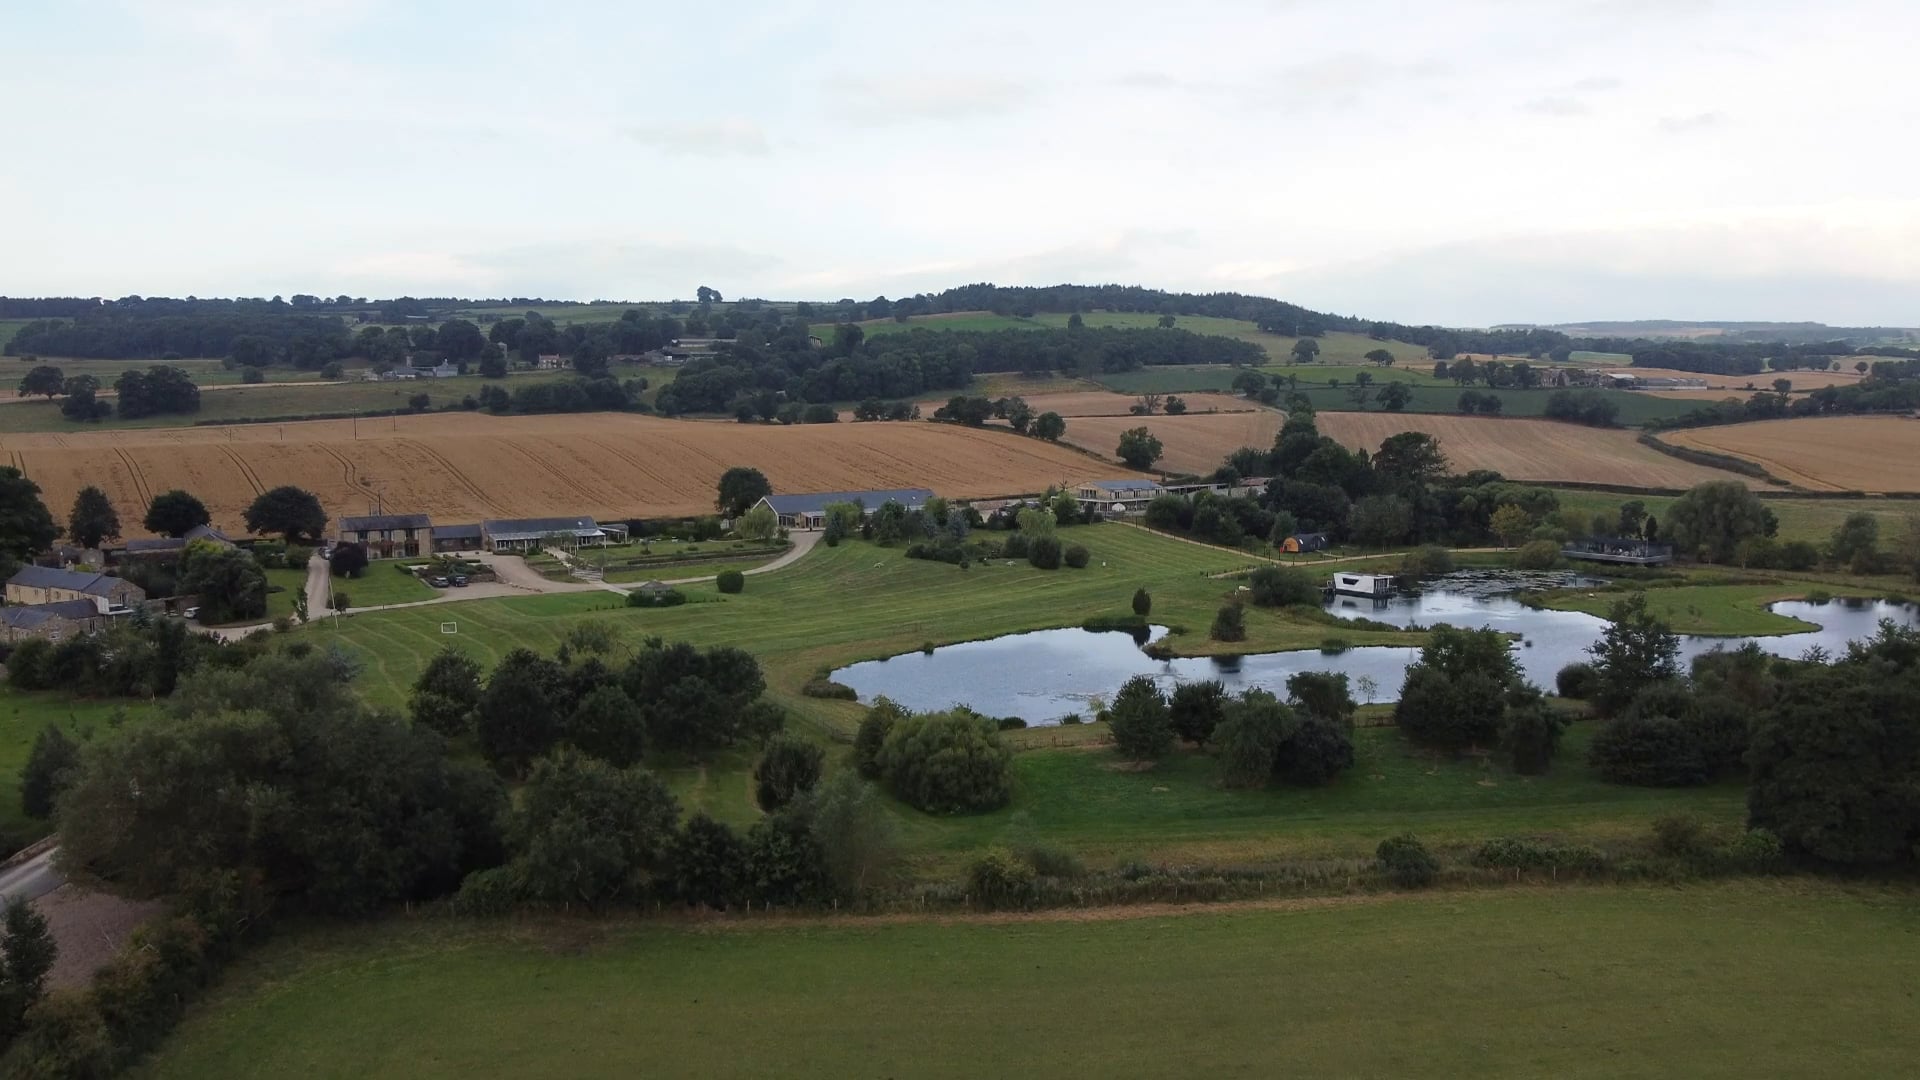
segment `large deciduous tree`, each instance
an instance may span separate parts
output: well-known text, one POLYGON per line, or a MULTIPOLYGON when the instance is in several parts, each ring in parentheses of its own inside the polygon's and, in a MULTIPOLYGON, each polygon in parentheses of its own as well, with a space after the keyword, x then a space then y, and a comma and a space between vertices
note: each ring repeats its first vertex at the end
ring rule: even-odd
POLYGON ((1109 709, 1111 732, 1116 748, 1124 758, 1137 761, 1156 760, 1172 749, 1174 734, 1167 700, 1154 680, 1146 676, 1134 676, 1123 685, 1109 709))
POLYGON ((38 365, 33 368, 23 377, 18 386, 18 394, 22 397, 40 395, 50 399, 63 393, 65 389, 66 379, 61 369, 50 365, 38 365))
POLYGON ((289 544, 301 541, 316 542, 323 534, 329 519, 316 496, 305 490, 291 485, 284 485, 260 494, 245 511, 244 517, 248 530, 258 535, 281 533, 289 544))
POLYGON ((78 492, 70 512, 67 529, 69 537, 86 549, 98 548, 105 539, 120 536, 121 525, 114 507, 104 492, 98 487, 89 485, 78 492))
POLYGON ((737 466, 725 471, 719 481, 717 487, 716 509, 726 518, 739 518, 761 499, 773 492, 765 476, 756 468, 737 466))
POLYGON ((41 488, 13 466, 0 466, 0 555, 13 562, 24 562, 33 554, 47 549, 59 535, 59 529, 41 498, 41 488))
POLYGON ((1755 494, 1742 484, 1734 481, 1711 481, 1696 486, 1678 499, 1668 510, 1664 526, 1667 538, 1680 552, 1714 562, 1725 562, 1732 557, 1742 540, 1773 535, 1777 527, 1777 519, 1755 494))
POLYGON ((1149 469, 1163 454, 1163 445, 1145 426, 1125 430, 1120 437, 1116 454, 1128 466, 1143 471, 1149 469))
POLYGON ((209 512, 198 498, 183 490, 171 489, 155 496, 147 509, 143 522, 144 527, 150 532, 169 537, 183 537, 194 528, 211 523, 209 512))

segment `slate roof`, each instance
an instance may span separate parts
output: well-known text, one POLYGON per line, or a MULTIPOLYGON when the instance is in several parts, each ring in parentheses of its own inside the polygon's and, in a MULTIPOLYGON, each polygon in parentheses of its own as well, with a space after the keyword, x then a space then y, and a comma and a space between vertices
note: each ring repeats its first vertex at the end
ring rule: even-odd
POLYGON ((361 516, 346 516, 341 519, 342 532, 376 532, 403 529, 422 529, 431 527, 430 517, 425 514, 384 514, 361 516))
POLYGON ((1107 491, 1123 491, 1145 489, 1157 489, 1161 486, 1154 481, 1142 479, 1134 480, 1099 480, 1087 482, 1081 486, 1107 491))
POLYGON ((107 596, 114 585, 121 583, 122 579, 94 571, 79 572, 55 568, 35 566, 25 566, 8 580, 8 584, 18 584, 24 587, 65 589, 90 595, 107 596))
POLYGON ((219 530, 208 525, 197 525, 185 534, 184 539, 190 542, 196 540, 209 540, 229 546, 233 546, 232 539, 219 530))
POLYGON ((526 519, 497 519, 482 521, 481 527, 484 534, 494 539, 534 539, 559 534, 587 534, 599 532, 598 527, 593 518, 588 516, 526 519))
POLYGON ((0 606, 0 624, 16 629, 27 630, 38 628, 55 618, 63 618, 78 621, 97 617, 100 613, 92 601, 72 600, 45 604, 0 606))
POLYGON ((896 501, 910 509, 921 506, 936 495, 930 489, 910 488, 857 491, 823 492, 765 496, 764 500, 778 515, 819 514, 828 504, 842 502, 859 502, 867 512, 875 510, 888 501, 896 501))
POLYGON ((477 523, 472 524, 442 525, 433 526, 434 540, 467 539, 478 539, 482 534, 482 526, 477 523))
POLYGON ((129 554, 147 554, 182 550, 188 541, 184 538, 167 537, 134 539, 127 541, 124 550, 129 554))

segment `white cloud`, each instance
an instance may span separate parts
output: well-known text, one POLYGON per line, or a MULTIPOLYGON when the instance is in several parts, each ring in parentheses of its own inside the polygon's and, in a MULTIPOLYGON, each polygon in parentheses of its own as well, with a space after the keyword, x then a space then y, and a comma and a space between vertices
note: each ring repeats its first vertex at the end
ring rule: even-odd
POLYGON ((643 145, 671 153, 704 156, 728 156, 732 155, 763 156, 769 152, 769 143, 764 131, 757 123, 737 118, 702 123, 630 126, 624 132, 633 140, 643 145))
POLYGON ((879 126, 926 121, 949 121, 1009 113, 1032 102, 1039 92, 1034 84, 1020 80, 985 76, 898 75, 868 78, 832 77, 823 86, 836 112, 843 118, 862 125, 879 126))

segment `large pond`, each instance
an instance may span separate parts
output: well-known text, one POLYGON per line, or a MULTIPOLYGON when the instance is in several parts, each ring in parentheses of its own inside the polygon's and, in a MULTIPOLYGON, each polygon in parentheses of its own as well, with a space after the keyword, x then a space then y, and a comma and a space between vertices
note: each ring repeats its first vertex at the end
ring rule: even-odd
MULTIPOLYGON (((1417 648, 1361 647, 1334 654, 1311 650, 1159 661, 1145 654, 1133 636, 1123 632, 1092 632, 1075 628, 1022 633, 855 664, 835 671, 831 678, 854 689, 865 702, 882 695, 918 712, 964 704, 988 716, 1019 716, 1031 724, 1048 724, 1069 713, 1090 714, 1095 700, 1109 701, 1128 677, 1145 674, 1169 686, 1181 681, 1218 679, 1232 691, 1259 686, 1284 696, 1287 677, 1301 671, 1330 671, 1375 681, 1374 702, 1396 701, 1406 667, 1418 658, 1417 648)), ((1561 666, 1588 658, 1587 649, 1598 640, 1607 621, 1584 613, 1530 609, 1505 596, 1478 596, 1446 589, 1433 589, 1378 605, 1365 599, 1337 598, 1327 609, 1335 614, 1397 625, 1488 627, 1519 636, 1512 648, 1527 678, 1548 689, 1561 666)), ((1816 645, 1833 654, 1844 650, 1848 642, 1872 636, 1883 618, 1905 625, 1920 624, 1915 607, 1875 601, 1833 601, 1821 605, 1797 601, 1774 604, 1773 611, 1817 626, 1805 632, 1749 638, 1681 637, 1683 657, 1754 642, 1771 654, 1797 658, 1816 645)), ((1152 627, 1150 641, 1165 635, 1165 627, 1152 627)))

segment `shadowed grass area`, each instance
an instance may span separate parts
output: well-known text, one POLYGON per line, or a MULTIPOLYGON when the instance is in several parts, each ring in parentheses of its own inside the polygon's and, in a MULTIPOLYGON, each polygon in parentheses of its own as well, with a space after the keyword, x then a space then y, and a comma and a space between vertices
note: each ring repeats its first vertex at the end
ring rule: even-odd
POLYGON ((1297 1075, 1304 1076, 1806 1077, 1906 1075, 1920 1044, 1913 988, 1920 976, 1920 940, 1906 893, 1818 884, 1745 881, 1688 887, 1576 887, 1369 897, 1169 914, 1158 912, 1059 913, 1039 919, 873 920, 749 923, 709 928, 562 921, 487 925, 414 920, 316 930, 283 938, 244 960, 141 1072, 151 1078, 266 1075, 315 1077, 888 1076, 892 1077, 1297 1075))

